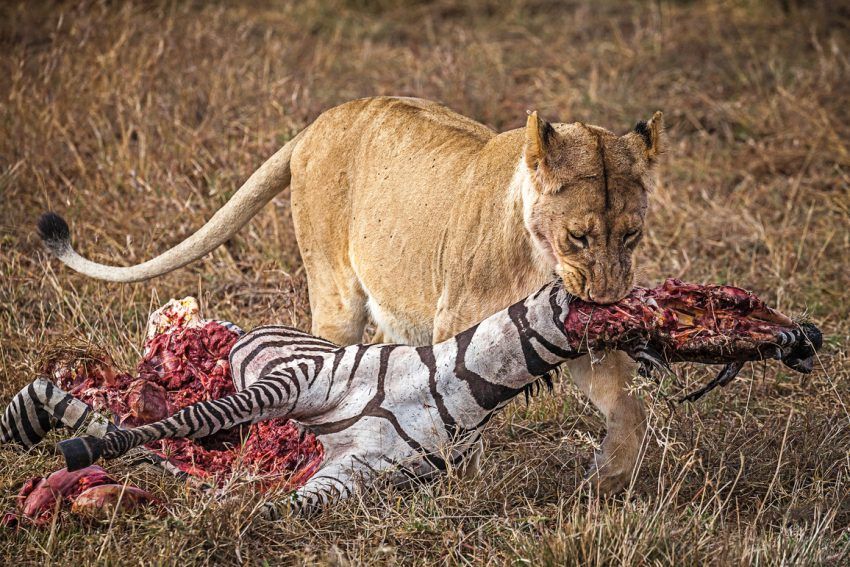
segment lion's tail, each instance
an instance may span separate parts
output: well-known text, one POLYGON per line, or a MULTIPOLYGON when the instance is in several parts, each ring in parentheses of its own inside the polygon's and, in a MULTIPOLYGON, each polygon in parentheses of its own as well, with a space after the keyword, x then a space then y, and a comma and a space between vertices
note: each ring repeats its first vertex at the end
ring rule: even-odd
POLYGON ((47 248, 66 265, 77 271, 94 278, 118 282, 134 282, 147 280, 170 272, 202 257, 226 241, 243 226, 266 204, 277 194, 289 186, 291 177, 290 162, 293 151, 301 135, 299 134, 285 145, 262 165, 212 218, 196 232, 172 248, 148 261, 128 267, 118 267, 93 262, 79 255, 72 247, 69 227, 63 218, 52 212, 44 213, 38 221, 38 231, 47 248))

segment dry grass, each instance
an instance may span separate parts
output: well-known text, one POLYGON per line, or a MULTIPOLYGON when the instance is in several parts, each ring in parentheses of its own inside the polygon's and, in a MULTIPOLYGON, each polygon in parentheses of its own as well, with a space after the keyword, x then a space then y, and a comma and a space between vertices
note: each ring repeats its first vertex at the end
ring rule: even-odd
MULTIPOLYGON (((525 108, 536 107, 551 119, 588 121, 622 131, 659 107, 666 112, 671 141, 663 185, 654 195, 648 235, 640 253, 645 281, 675 275, 698 281, 730 281, 753 289, 788 313, 808 313, 828 334, 817 373, 805 379, 773 365, 755 366, 743 378, 695 405, 671 410, 664 398, 707 375, 703 369, 682 367, 680 384, 642 385, 652 408, 651 427, 639 476, 627 497, 600 503, 581 487, 582 467, 603 430, 601 420, 567 381, 526 405, 517 402, 489 428, 489 449, 480 479, 464 483, 452 478, 409 492, 388 492, 340 507, 315 519, 255 525, 249 513, 261 497, 242 487, 240 500, 218 504, 152 472, 109 466, 167 497, 168 515, 118 519, 108 526, 88 526, 66 519, 50 529, 0 533, 0 555, 17 563, 335 563, 836 564, 850 560, 850 373, 847 344, 850 327, 850 209, 849 10, 790 2, 630 3, 531 1, 417 2, 315 1, 244 6, 96 3, 0 7, 0 346, 1 400, 32 379, 39 349, 54 338, 81 334, 113 352, 121 365, 135 363, 147 312, 171 296, 199 295, 212 313, 248 327, 273 320, 309 327, 305 285, 284 193, 225 247, 189 268, 146 284, 118 285, 86 280, 46 257, 34 234, 33 221, 43 209, 61 210, 72 222, 78 250, 101 261, 137 262, 182 239, 209 217, 267 156, 323 110, 352 98, 376 94, 404 94, 435 98, 500 130, 522 125, 525 108)), ((12 495, 25 478, 60 465, 49 444, 30 452, 0 448, 1 506, 12 506, 12 495)))

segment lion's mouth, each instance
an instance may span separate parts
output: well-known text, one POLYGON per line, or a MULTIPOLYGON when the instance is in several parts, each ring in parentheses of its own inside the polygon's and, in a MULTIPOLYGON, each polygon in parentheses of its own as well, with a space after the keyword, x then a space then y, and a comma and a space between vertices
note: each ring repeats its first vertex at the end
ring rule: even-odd
POLYGON ((544 233, 538 230, 530 231, 535 247, 541 255, 553 268, 553 274, 561 280, 565 290, 572 295, 587 301, 592 301, 589 296, 587 284, 588 280, 584 270, 564 259, 564 255, 560 251, 544 233))
POLYGON ((555 271, 557 275, 561 280, 565 290, 572 295, 586 301, 590 301, 587 291, 587 279, 583 272, 573 266, 566 264, 566 270, 563 263, 559 263, 555 271))

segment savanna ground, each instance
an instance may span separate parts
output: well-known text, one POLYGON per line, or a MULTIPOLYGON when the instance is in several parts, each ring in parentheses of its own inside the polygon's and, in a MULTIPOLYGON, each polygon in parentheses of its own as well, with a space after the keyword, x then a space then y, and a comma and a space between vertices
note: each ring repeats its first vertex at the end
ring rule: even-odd
MULTIPOLYGON (((600 418, 567 379, 556 384, 555 393, 514 404, 489 427, 488 450, 480 476, 469 482, 451 478, 408 492, 390 490, 342 505, 316 518, 253 523, 250 512, 263 496, 236 486, 240 499, 221 504, 155 472, 110 464, 109 469, 151 489, 167 501, 167 511, 90 526, 66 517, 53 526, 0 533, 0 556, 16 563, 330 563, 835 564, 850 561, 850 364, 846 345, 850 331, 850 104, 850 9, 790 2, 590 2, 531 1, 413 2, 314 1, 246 4, 3 3, 0 15, 0 400, 4 402, 33 377, 43 346, 68 335, 82 336, 112 351, 123 367, 135 365, 148 312, 172 296, 198 295, 210 314, 248 327, 274 321, 310 328, 306 285, 291 224, 286 191, 225 246, 198 263, 152 282, 124 286, 93 281, 72 273, 43 252, 32 225, 40 211, 55 209, 70 219, 78 250, 99 261, 140 262, 184 238, 203 223, 263 160, 325 109, 358 96, 401 94, 433 98, 500 130, 522 126, 527 108, 536 108, 551 120, 592 122, 621 132, 662 108, 669 127, 669 150, 639 253, 642 282, 657 282, 667 275, 708 282, 732 282, 754 290, 787 313, 805 314, 821 326, 827 337, 815 374, 805 379, 773 363, 750 366, 741 379, 690 407, 667 403, 685 388, 709 377, 709 369, 680 367, 678 379, 639 385, 650 405, 650 431, 639 473, 626 496, 601 502, 582 483, 584 467, 605 428, 600 418)), ((9 507, 22 480, 61 466, 47 443, 30 452, 0 447, 0 506, 9 507)))

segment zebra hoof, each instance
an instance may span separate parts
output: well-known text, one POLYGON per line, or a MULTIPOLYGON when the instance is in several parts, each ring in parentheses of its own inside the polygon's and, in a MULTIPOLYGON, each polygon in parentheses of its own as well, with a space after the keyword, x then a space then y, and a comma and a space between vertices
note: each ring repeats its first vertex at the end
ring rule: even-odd
POLYGON ((65 460, 68 472, 82 469, 91 465, 101 457, 103 449, 103 440, 92 436, 83 436, 62 441, 58 443, 58 447, 65 460))

